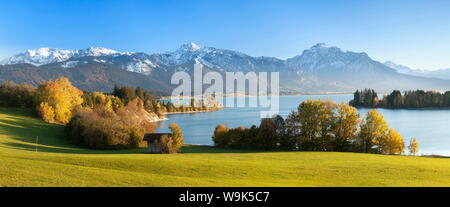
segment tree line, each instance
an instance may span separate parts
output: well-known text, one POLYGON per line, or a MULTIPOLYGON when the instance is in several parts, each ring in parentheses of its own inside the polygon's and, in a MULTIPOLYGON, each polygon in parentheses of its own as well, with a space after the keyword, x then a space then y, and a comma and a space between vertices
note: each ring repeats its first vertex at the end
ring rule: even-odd
MULTIPOLYGON (((223 125, 218 125, 215 130, 212 139, 217 147, 228 148, 260 149, 269 150, 302 151, 331 151, 375 153, 386 154, 400 154, 404 152, 405 148, 405 144, 401 135, 389 126, 382 115, 375 109, 368 112, 366 116, 361 119, 360 115, 356 109, 348 104, 337 104, 331 101, 319 100, 307 100, 299 105, 297 109, 291 112, 285 120, 279 115, 269 118, 261 119, 260 126, 229 128, 223 125)), ((412 154, 416 154, 418 150, 418 144, 417 140, 413 138, 408 149, 412 154)))
POLYGON ((112 95, 117 97, 121 99, 124 104, 126 104, 135 99, 138 98, 143 101, 145 110, 156 113, 158 116, 163 117, 165 113, 180 112, 210 111, 217 110, 220 108, 218 103, 213 101, 208 102, 204 101, 200 101, 200 103, 196 103, 193 98, 189 103, 183 104, 174 104, 168 101, 162 101, 149 92, 139 87, 135 88, 126 86, 118 86, 116 85, 113 90, 112 95))
MULTIPOLYGON (((73 86, 67 78, 57 78, 59 79, 51 80, 41 83, 37 88, 27 84, 18 84, 8 81, 4 82, 0 87, 0 107, 17 107, 30 108, 46 122, 64 125, 68 138, 72 143, 95 149, 128 149, 140 147, 144 144, 142 140, 145 133, 154 131, 154 121, 162 116, 165 111, 177 111, 181 108, 170 103, 164 103, 159 100, 153 95, 141 88, 122 87, 116 86, 111 94, 107 94, 99 92, 84 92, 73 86)), ((169 129, 176 135, 172 140, 163 143, 167 152, 173 153, 179 150, 182 145, 183 141, 181 130, 176 124, 172 124, 169 129)))
POLYGON ((11 81, 5 81, 0 87, 0 107, 12 107, 29 108, 33 107, 33 100, 34 94, 37 88, 33 86, 28 84, 17 84, 11 81))
POLYGON ((365 107, 376 108, 374 107, 397 109, 403 109, 426 108, 445 108, 450 107, 450 91, 443 93, 432 91, 417 90, 411 91, 406 91, 402 94, 399 90, 394 90, 389 94, 385 94, 380 101, 377 94, 374 90, 369 89, 361 90, 362 91, 357 90, 354 94, 353 100, 350 101, 350 105, 357 107, 365 107))

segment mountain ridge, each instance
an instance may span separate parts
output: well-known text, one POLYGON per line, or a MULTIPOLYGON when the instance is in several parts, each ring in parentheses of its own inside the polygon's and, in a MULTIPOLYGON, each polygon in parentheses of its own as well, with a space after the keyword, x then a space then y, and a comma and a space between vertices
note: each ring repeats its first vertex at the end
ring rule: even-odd
POLYGON ((450 68, 446 69, 431 70, 417 69, 413 69, 407 66, 400 64, 395 63, 391 61, 385 61, 384 64, 396 70, 397 72, 410 75, 425 77, 436 78, 445 79, 450 80, 450 68))
MULTIPOLYGON (((283 59, 262 56, 254 57, 238 51, 204 46, 193 43, 182 44, 177 50, 170 52, 149 54, 141 52, 118 52, 107 48, 95 47, 78 50, 57 50, 48 48, 41 50, 30 50, 7 59, 0 68, 20 63, 26 63, 34 65, 37 69, 42 70, 52 68, 52 73, 57 73, 58 68, 67 73, 78 73, 82 70, 89 70, 96 71, 98 66, 104 70, 109 68, 122 69, 125 76, 134 76, 125 72, 136 73, 145 76, 151 84, 157 80, 157 85, 167 91, 174 87, 170 85, 171 74, 177 71, 184 71, 192 73, 194 63, 199 63, 205 65, 205 71, 215 71, 220 73, 231 72, 280 72, 280 91, 288 93, 350 92, 359 89, 368 87, 383 91, 388 91, 394 89, 404 90, 417 89, 445 90, 450 88, 450 81, 430 78, 424 78, 413 75, 401 73, 397 70, 373 59, 365 52, 358 52, 346 51, 334 46, 319 43, 291 58, 283 59)), ((83 78, 93 81, 93 85, 85 88, 94 89, 100 82, 94 77, 96 73, 89 73, 89 77, 70 75, 74 77, 83 78)), ((14 76, 16 80, 24 82, 30 81, 30 77, 25 77, 21 80, 12 73, 4 73, 4 78, 0 77, 0 81, 10 76, 14 76)), ((101 90, 106 90, 112 83, 102 85, 101 90)), ((14 73, 18 73, 19 67, 15 67, 14 73)), ((105 71, 100 73, 112 75, 105 71)), ((54 76, 48 72, 47 77, 54 76)), ((84 82, 75 78, 78 83, 84 82)), ((125 81, 124 84, 134 85, 125 81)), ((115 80, 116 78, 107 76, 115 80)))

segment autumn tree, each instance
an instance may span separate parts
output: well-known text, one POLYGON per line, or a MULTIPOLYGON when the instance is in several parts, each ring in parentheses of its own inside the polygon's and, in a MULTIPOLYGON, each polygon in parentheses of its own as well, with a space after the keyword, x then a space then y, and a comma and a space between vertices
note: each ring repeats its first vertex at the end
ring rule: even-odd
POLYGON ((408 147, 409 153, 415 155, 418 153, 419 145, 418 141, 414 138, 413 137, 410 141, 410 143, 408 147))
POLYGON ((316 150, 327 151, 332 151, 334 148, 333 144, 333 140, 335 136, 333 133, 333 126, 335 125, 336 117, 335 111, 338 105, 332 101, 326 100, 318 100, 316 104, 320 105, 319 106, 319 110, 317 116, 317 121, 319 124, 320 131, 318 139, 318 149, 316 150))
POLYGON ((357 109, 347 104, 339 104, 337 108, 336 116, 335 121, 333 126, 334 142, 333 146, 335 151, 348 151, 350 147, 350 143, 356 138, 356 134, 360 120, 359 121, 360 116, 357 109))
POLYGON ((297 140, 297 144, 301 150, 338 151, 346 151, 351 150, 352 142, 355 138, 359 123, 360 123, 359 116, 357 109, 347 104, 337 104, 331 101, 319 100, 308 100, 300 104, 297 110, 291 113, 286 120, 286 133, 288 137, 293 137, 297 140))
POLYGON ((28 84, 22 83, 24 84, 17 84, 11 81, 5 81, 0 87, 0 106, 3 107, 21 107, 32 108, 33 104, 33 97, 35 93, 36 89, 35 87, 28 84))
POLYGON ((383 137, 381 143, 379 143, 379 146, 381 153, 385 154, 396 155, 403 153, 405 148, 404 141, 401 135, 396 131, 392 129, 389 129, 388 133, 384 136, 383 137))
POLYGON ((47 102, 41 102, 41 103, 38 110, 41 115, 41 118, 46 122, 50 123, 54 123, 55 121, 55 115, 54 108, 50 106, 49 106, 47 102))
POLYGON ((360 121, 360 115, 357 109, 347 104, 336 104, 332 101, 316 100, 307 100, 299 105, 296 111, 292 111, 285 120, 280 116, 276 116, 272 118, 262 118, 259 127, 253 126, 249 128, 244 127, 230 128, 223 125, 218 125, 214 132, 213 140, 216 146, 226 148, 236 148, 278 150, 282 149, 287 150, 322 151, 352 151, 375 152, 387 154, 401 154, 404 150, 404 141, 400 134, 394 130, 390 129, 383 116, 376 110, 369 111, 364 119, 360 121))
POLYGON ((183 134, 180 127, 175 123, 171 123, 169 126, 170 131, 171 129, 172 135, 172 152, 176 153, 184 144, 184 141, 183 134))
POLYGON ((160 140, 155 142, 155 144, 158 144, 161 148, 161 152, 167 154, 172 154, 176 153, 176 152, 173 147, 173 139, 172 139, 167 135, 163 135, 160 140))
POLYGON ((150 132, 154 131, 151 121, 152 121, 150 114, 144 110, 142 101, 138 98, 131 101, 126 106, 119 108, 116 112, 104 105, 98 104, 94 105, 93 108, 86 106, 76 110, 74 110, 74 115, 70 122, 65 127, 68 137, 72 143, 95 149, 129 149, 136 148, 144 144, 142 138, 146 132, 150 132))
POLYGON ((228 141, 226 139, 226 133, 230 130, 227 126, 220 124, 218 125, 217 125, 214 131, 212 139, 216 146, 220 147, 224 147, 225 149, 228 145, 228 141))
POLYGON ((301 131, 302 147, 314 151, 320 150, 325 151, 329 149, 331 140, 332 124, 334 118, 334 114, 333 112, 336 107, 336 104, 330 101, 314 100, 308 100, 302 103, 298 109, 300 118, 301 131))
POLYGON ((67 78, 60 78, 53 81, 45 82, 38 87, 35 97, 35 103, 38 111, 40 115, 50 122, 54 122, 63 124, 67 124, 70 120, 72 116, 72 112, 74 108, 81 105, 83 101, 82 96, 83 92, 72 85, 67 78))
MULTIPOLYGON (((366 118, 365 116, 360 127, 360 131, 358 137, 359 143, 362 151, 366 153, 371 151, 373 146, 382 144, 384 137, 389 129, 389 127, 382 114, 381 114, 375 109, 367 112, 366 118)), ((376 149, 380 149, 379 147, 376 149)))

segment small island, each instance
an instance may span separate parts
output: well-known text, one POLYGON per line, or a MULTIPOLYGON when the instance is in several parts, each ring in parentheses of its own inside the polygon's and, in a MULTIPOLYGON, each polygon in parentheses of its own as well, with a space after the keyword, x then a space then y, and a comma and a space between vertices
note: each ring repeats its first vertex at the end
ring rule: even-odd
POLYGON ((394 90, 389 94, 385 94, 382 99, 379 99, 377 93, 372 89, 366 89, 362 90, 357 90, 354 94, 354 98, 348 103, 354 107, 367 108, 377 108, 400 109, 422 109, 429 108, 440 109, 444 109, 450 108, 450 90, 443 93, 436 91, 426 91, 422 90, 406 91, 402 94, 399 90, 394 90))

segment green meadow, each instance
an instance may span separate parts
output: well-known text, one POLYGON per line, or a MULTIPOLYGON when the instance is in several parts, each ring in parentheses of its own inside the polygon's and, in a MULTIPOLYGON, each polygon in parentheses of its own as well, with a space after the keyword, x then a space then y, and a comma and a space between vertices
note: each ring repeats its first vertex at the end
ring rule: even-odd
POLYGON ((116 151, 88 150, 69 144, 65 139, 63 126, 48 124, 35 117, 28 109, 0 108, 0 186, 450 186, 450 158, 439 158, 329 152, 266 152, 226 150, 203 146, 185 146, 180 154, 146 154, 144 149, 116 151), (36 137, 38 137, 37 152, 36 151, 36 137))

